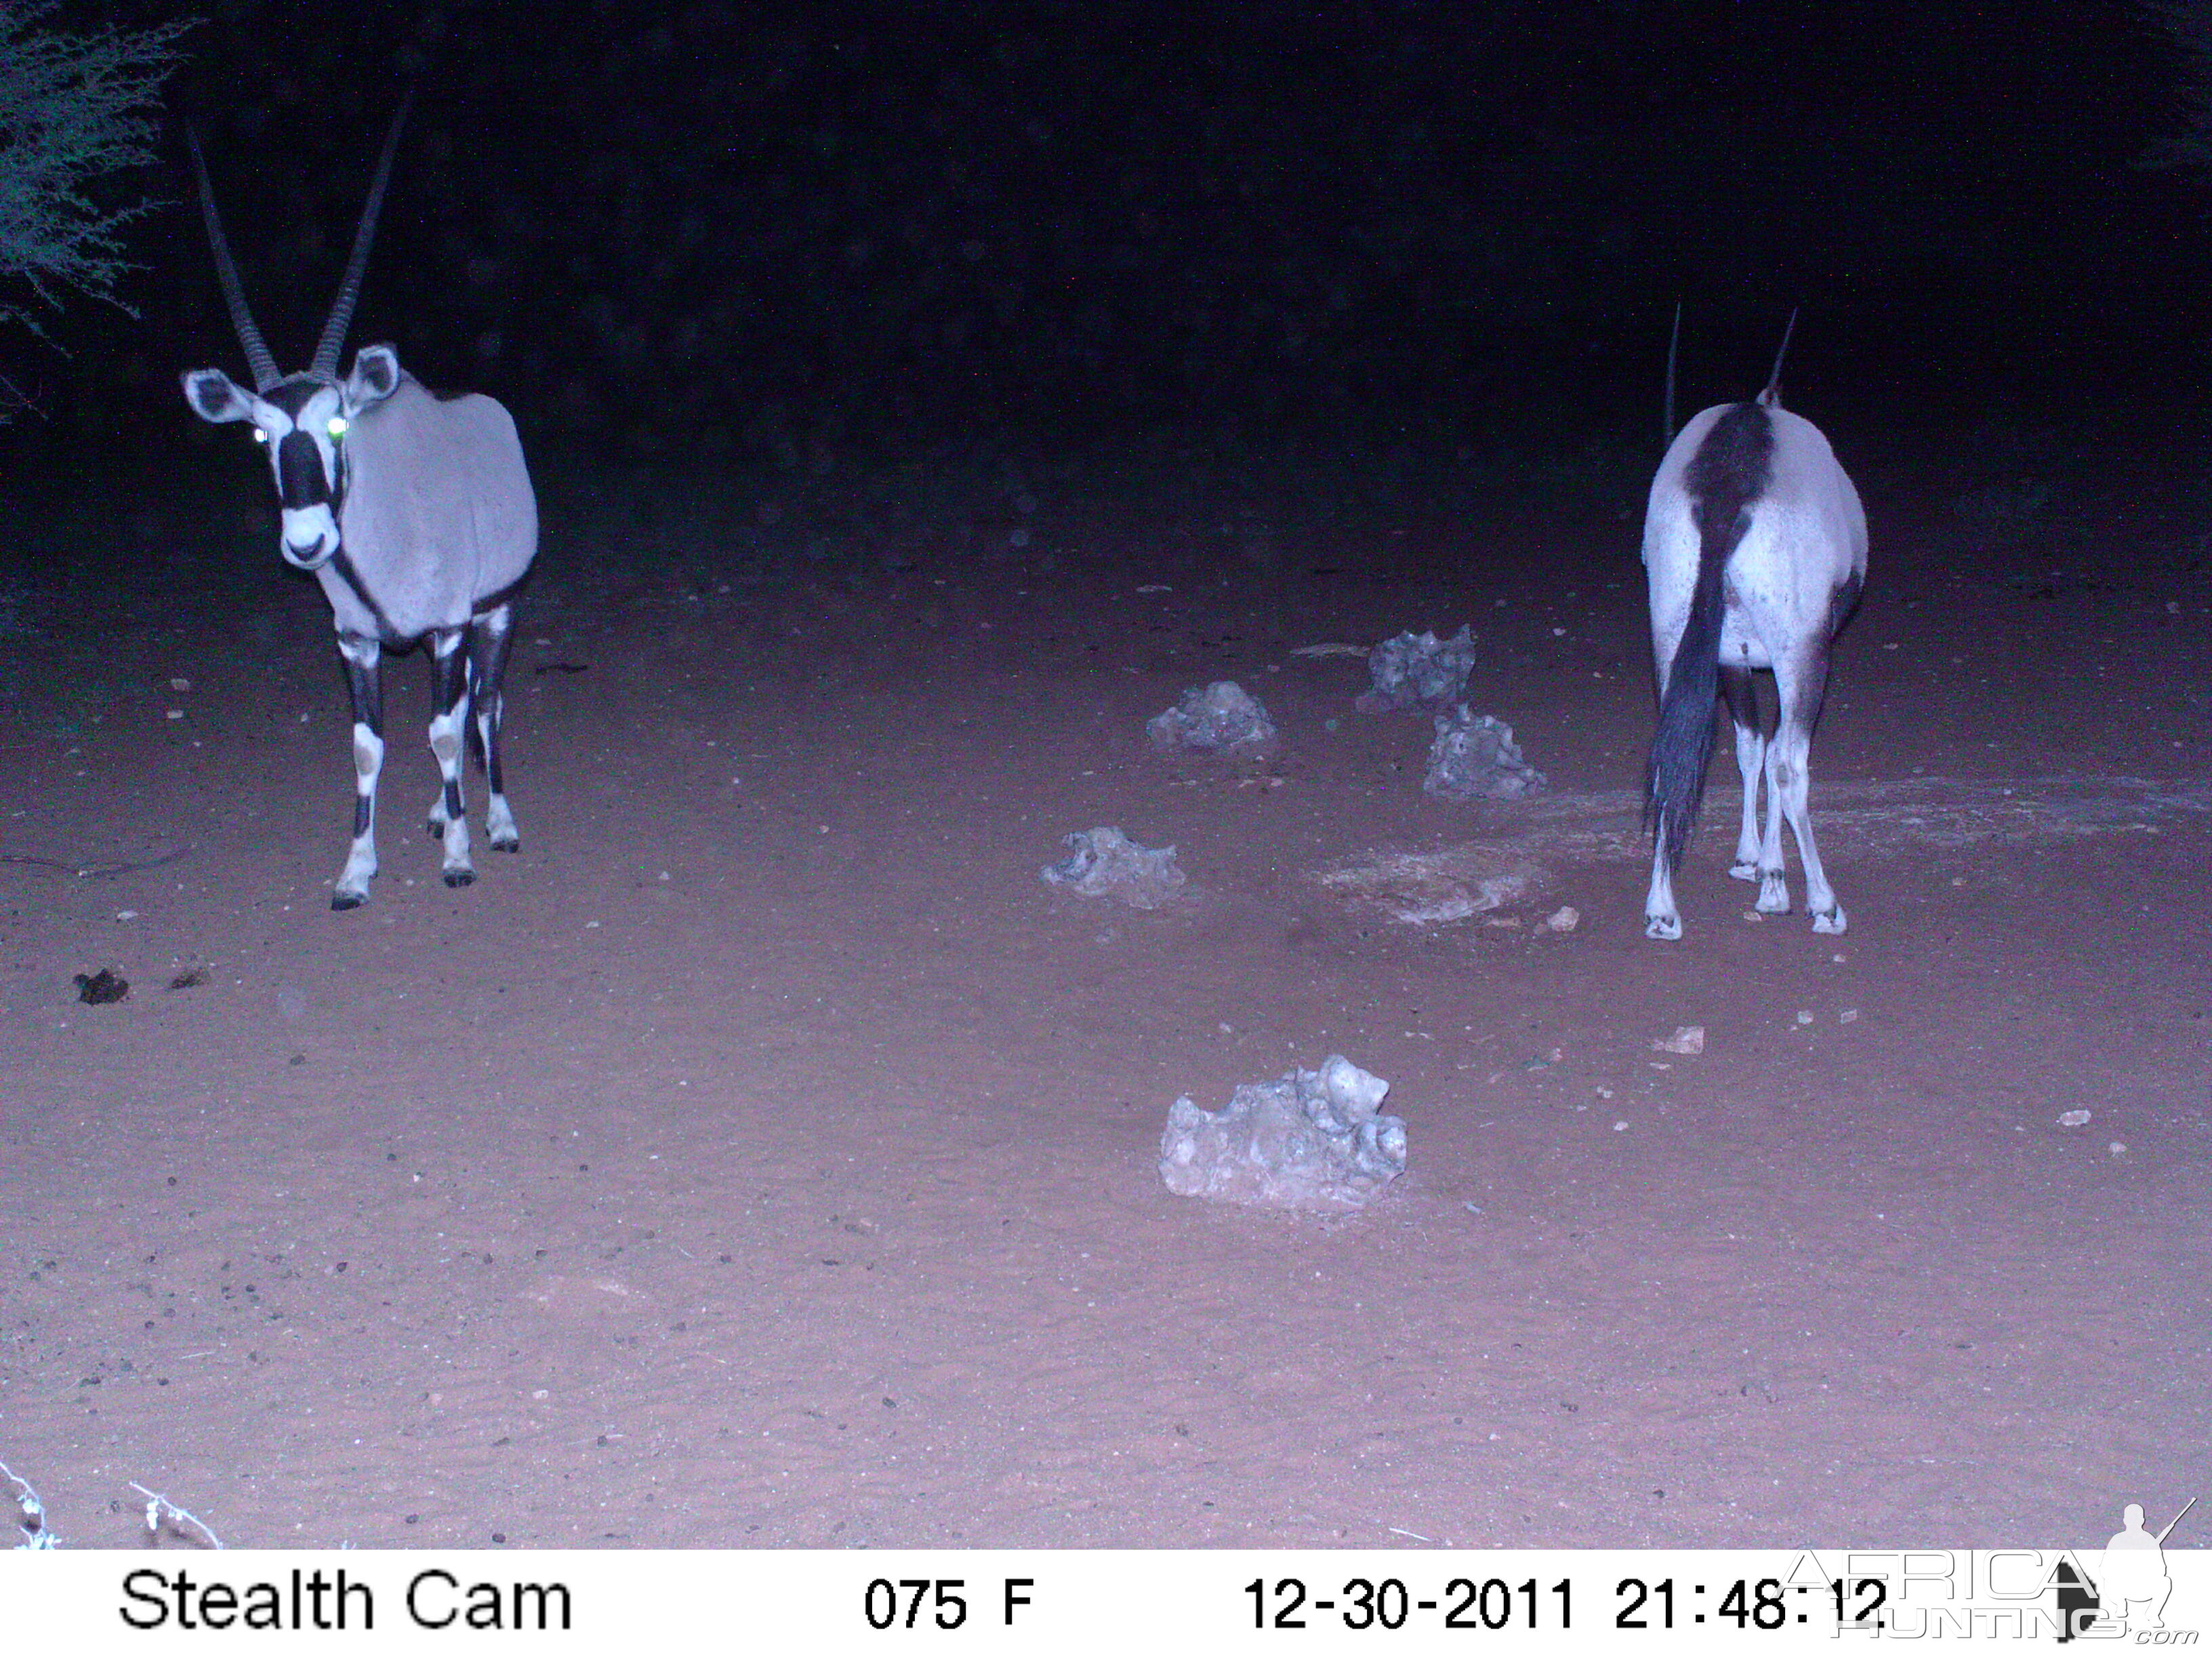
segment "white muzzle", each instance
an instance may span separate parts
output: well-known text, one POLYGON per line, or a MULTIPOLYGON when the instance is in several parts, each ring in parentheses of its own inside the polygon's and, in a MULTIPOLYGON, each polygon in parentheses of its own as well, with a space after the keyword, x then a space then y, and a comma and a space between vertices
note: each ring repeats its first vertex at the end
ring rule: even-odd
POLYGON ((337 550, 341 538, 332 514, 326 503, 281 512, 281 552, 288 562, 302 570, 314 570, 326 563, 337 550))

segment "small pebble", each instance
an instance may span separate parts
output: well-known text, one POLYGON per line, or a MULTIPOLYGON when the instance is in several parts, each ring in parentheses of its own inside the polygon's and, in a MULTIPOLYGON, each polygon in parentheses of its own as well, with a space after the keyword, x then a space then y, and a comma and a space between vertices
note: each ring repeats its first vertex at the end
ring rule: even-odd
POLYGON ((1615 1132, 1626 1132, 1630 1127, 1627 1120, 1616 1120, 1613 1126, 1615 1132))
POLYGON ((1856 1008, 1842 1010, 1838 1016, 1839 1023, 1847 1024, 1856 1022, 1860 1016, 1860 1011, 1856 1008))
POLYGON ((1809 1025, 1814 1023, 1814 1015, 1811 1011, 1800 1009, 1795 1016, 1796 1024, 1802 1026, 1809 1025))
POLYGON ((2112 1157, 2118 1158, 2125 1154, 2127 1148, 2125 1144, 2118 1140, 2108 1143, 2108 1152, 2112 1157))
POLYGON ((1573 932, 1579 924, 1580 912, 1573 906, 1562 906, 1547 918, 1544 927, 1550 931, 1565 933, 1573 932))
POLYGON ((2061 1127, 2075 1127, 2085 1126, 2091 1121, 2092 1114, 2089 1110, 2076 1109, 2062 1113, 2056 1121, 2061 1127))
POLYGON ((1702 1025, 1679 1025, 1670 1037, 1653 1041, 1651 1046, 1654 1050, 1686 1055, 1698 1054, 1704 1051, 1705 1033, 1702 1025))

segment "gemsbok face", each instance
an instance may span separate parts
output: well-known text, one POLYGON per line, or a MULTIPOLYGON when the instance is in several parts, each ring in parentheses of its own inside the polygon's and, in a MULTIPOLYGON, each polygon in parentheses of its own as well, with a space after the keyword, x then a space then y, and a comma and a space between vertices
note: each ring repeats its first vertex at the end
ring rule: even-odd
POLYGON ((433 395, 405 372, 390 345, 364 347, 344 377, 337 370, 408 107, 404 104, 388 135, 337 299, 307 370, 283 376, 252 318, 221 225, 198 140, 191 143, 208 231, 226 301, 254 377, 251 391, 215 368, 185 373, 182 386, 192 411, 209 422, 248 423, 268 453, 280 504, 279 552, 288 563, 314 574, 331 607, 353 708, 354 838, 332 895, 334 909, 363 903, 376 868, 374 800, 384 755, 381 653, 428 638, 434 663, 434 712, 428 733, 441 784, 428 815, 429 831, 442 842, 444 881, 455 888, 474 881, 461 781, 464 749, 473 746, 489 779, 486 833, 495 850, 518 850, 520 835, 504 793, 501 746, 504 674, 512 638, 512 600, 532 566, 538 540, 535 497, 512 417, 489 397, 433 395))
POLYGON ((344 438, 367 401, 348 396, 349 388, 304 374, 279 380, 264 397, 239 386, 218 369, 196 371, 186 378, 187 395, 196 412, 211 422, 251 422, 256 441, 266 449, 281 502, 280 555, 302 571, 318 570, 335 555, 341 544, 339 525, 348 481, 344 438))

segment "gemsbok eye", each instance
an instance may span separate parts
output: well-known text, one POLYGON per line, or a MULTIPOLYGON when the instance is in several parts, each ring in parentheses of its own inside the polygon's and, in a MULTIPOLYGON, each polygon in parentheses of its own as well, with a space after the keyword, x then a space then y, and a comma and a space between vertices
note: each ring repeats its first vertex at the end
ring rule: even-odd
POLYGON ((258 427, 253 429, 253 436, 256 443, 265 443, 267 440, 267 434, 265 430, 258 427))
POLYGON ((343 416, 333 416, 328 421, 326 428, 330 436, 336 438, 342 436, 349 429, 349 423, 343 416))

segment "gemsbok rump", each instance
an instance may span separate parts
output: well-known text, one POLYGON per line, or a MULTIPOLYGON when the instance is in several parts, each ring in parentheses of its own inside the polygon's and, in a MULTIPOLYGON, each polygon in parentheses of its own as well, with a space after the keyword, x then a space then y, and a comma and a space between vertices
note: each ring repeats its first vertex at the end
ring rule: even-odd
POLYGON ((384 755, 381 653, 428 638, 435 686, 428 738, 442 781, 428 815, 429 833, 441 841, 444 882, 457 888, 474 881, 462 787, 463 753, 471 734, 489 784, 486 835, 495 850, 517 850, 520 835, 504 793, 501 746, 503 679, 511 643, 512 600, 535 557, 538 526, 534 495, 513 419, 500 404, 483 395, 434 395, 405 372, 390 344, 364 346, 343 380, 337 368, 407 110, 404 103, 384 147, 341 288, 307 369, 283 376, 251 316, 222 228, 197 138, 191 146, 218 278, 255 381, 250 392, 216 368, 184 374, 185 396, 194 412, 210 422, 249 422, 269 454, 281 503, 280 555, 293 567, 315 574, 332 610, 351 702, 356 797, 352 844, 331 900, 336 910, 362 904, 378 866, 374 840, 375 794, 384 755))
POLYGON ((1847 921, 1822 866, 1808 812, 1808 755, 1826 690, 1832 641, 1856 605, 1866 574, 1868 537, 1862 501, 1820 430, 1778 404, 1780 353, 1771 380, 1756 400, 1707 408, 1692 418, 1671 443, 1650 489, 1643 544, 1661 713, 1647 769, 1645 821, 1656 841, 1644 930, 1654 939, 1682 936, 1672 878, 1697 817, 1712 744, 1717 691, 1729 705, 1745 793, 1732 876, 1759 884, 1758 912, 1780 915, 1790 908, 1780 830, 1785 816, 1797 843, 1814 931, 1842 934, 1847 921), (1773 672, 1779 709, 1771 730, 1762 725, 1753 671, 1773 672), (1757 809, 1762 779, 1767 797, 1762 835, 1757 809))

